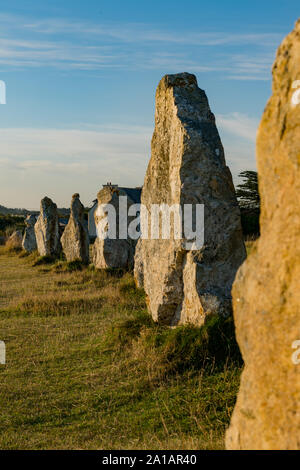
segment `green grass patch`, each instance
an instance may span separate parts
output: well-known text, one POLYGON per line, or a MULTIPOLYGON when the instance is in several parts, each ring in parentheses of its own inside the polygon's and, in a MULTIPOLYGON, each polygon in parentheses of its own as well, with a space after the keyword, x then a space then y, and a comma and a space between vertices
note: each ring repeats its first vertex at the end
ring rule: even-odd
POLYGON ((73 271, 56 271, 53 263, 44 273, 32 266, 32 257, 22 258, 4 252, 0 246, 0 337, 6 344, 7 364, 0 367, 0 449, 224 449, 224 435, 235 403, 241 369, 241 362, 234 341, 232 320, 213 317, 201 328, 185 326, 174 328, 161 327, 153 322, 146 309, 144 291, 135 288, 131 274, 92 270, 87 267, 73 271))

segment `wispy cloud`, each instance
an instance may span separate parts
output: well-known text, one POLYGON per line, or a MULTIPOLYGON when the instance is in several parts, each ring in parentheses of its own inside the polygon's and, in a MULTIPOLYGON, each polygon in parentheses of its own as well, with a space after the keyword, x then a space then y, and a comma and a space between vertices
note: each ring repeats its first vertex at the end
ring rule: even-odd
POLYGON ((231 170, 235 184, 238 183, 238 174, 243 170, 256 170, 255 153, 255 145, 257 128, 259 123, 259 120, 242 113, 235 112, 227 114, 216 115, 216 123, 219 130, 224 148, 227 163, 231 170))
POLYGON ((133 186, 143 183, 144 176, 150 153, 150 145, 152 128, 140 126, 127 126, 115 124, 104 126, 81 126, 81 129, 60 129, 16 128, 0 129, 0 138, 1 142, 0 153, 0 196, 1 205, 5 203, 17 206, 38 207, 40 198, 46 194, 53 194, 58 204, 65 204, 76 190, 80 192, 86 204, 93 200, 103 182, 114 180, 116 183, 133 186), (22 193, 22 201, 18 200, 22 193), (21 192, 15 189, 22 188, 21 192))
MULTIPOLYGON (((80 192, 85 203, 89 205, 104 181, 113 181, 123 185, 134 186, 142 184, 150 155, 150 144, 153 127, 133 126, 115 123, 102 126, 88 125, 80 125, 80 129, 62 129, 16 128, 0 129, 0 170, 0 201, 9 205, 33 207, 37 208, 39 201, 44 194, 52 195, 58 204, 65 205, 74 192, 80 192), (22 200, 20 200, 20 191, 15 192, 15 188, 22 188, 22 200)), ((217 122, 225 149, 227 163, 231 169, 235 180, 240 170, 255 168, 254 143, 257 124, 256 120, 240 113, 233 113, 226 115, 217 115, 217 122)))
POLYGON ((83 69, 90 68, 96 69, 105 66, 112 66, 122 57, 114 51, 113 55, 109 46, 87 46, 75 45, 63 42, 46 41, 36 40, 19 40, 4 38, 0 38, 0 63, 13 66, 32 67, 48 67, 71 68, 78 67, 83 69))
POLYGON ((110 23, 94 24, 85 22, 72 21, 68 21, 60 19, 45 19, 47 20, 28 22, 22 21, 22 27, 25 29, 45 34, 56 34, 58 33, 94 36, 103 36, 127 42, 155 42, 202 46, 239 45, 261 45, 261 44, 274 46, 282 39, 281 35, 277 33, 242 33, 212 32, 196 32, 164 31, 157 28, 150 27, 146 24, 136 23, 123 24, 125 23, 110 23))
POLYGON ((200 32, 168 31, 142 24, 92 23, 52 18, 39 20, 4 14, 0 14, 1 35, 0 40, 0 64, 15 68, 46 67, 68 70, 99 70, 105 68, 114 68, 136 70, 140 69, 189 70, 202 73, 223 72, 223 77, 235 80, 269 80, 275 47, 281 40, 281 34, 209 32, 200 32), (238 54, 233 50, 248 47, 255 48, 255 55, 250 56, 248 52, 238 54), (222 46, 222 55, 219 51, 222 46))
POLYGON ((253 118, 241 113, 235 112, 230 114, 222 115, 217 115, 216 118, 217 125, 221 128, 220 129, 233 135, 247 140, 251 142, 255 142, 256 138, 256 134, 259 122, 257 118, 253 118))

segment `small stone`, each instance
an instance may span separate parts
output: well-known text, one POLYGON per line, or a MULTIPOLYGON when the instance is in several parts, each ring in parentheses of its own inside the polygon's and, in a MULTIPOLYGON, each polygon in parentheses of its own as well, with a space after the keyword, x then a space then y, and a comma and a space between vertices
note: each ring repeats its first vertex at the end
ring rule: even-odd
MULTIPOLYGON (((137 240, 131 238, 128 234, 128 227, 135 217, 128 216, 126 225, 127 233, 124 238, 120 238, 119 233, 119 210, 121 197, 126 197, 126 206, 125 210, 127 215, 129 209, 132 205, 140 202, 140 189, 115 187, 111 186, 106 186, 97 194, 98 202, 98 208, 102 205, 108 204, 115 209, 116 217, 116 238, 105 238, 97 237, 93 246, 93 262, 96 268, 100 269, 111 268, 118 268, 133 269, 134 256, 137 240)), ((105 214, 99 215, 99 209, 95 210, 95 224, 99 234, 98 226, 106 222, 107 218, 105 214)), ((109 230, 108 225, 105 229, 109 230)))
POLYGON ((21 231, 20 230, 16 230, 11 234, 6 243, 6 245, 12 248, 22 248, 22 242, 23 236, 21 231))
POLYGON ((40 256, 57 256, 61 251, 61 247, 59 235, 59 227, 57 207, 55 203, 53 203, 51 199, 46 197, 41 200, 40 210, 40 214, 34 227, 35 231, 38 253, 39 251, 40 256))
POLYGON ((78 193, 77 193, 72 196, 70 216, 68 223, 62 235, 61 240, 62 247, 67 260, 70 261, 79 260, 86 264, 89 262, 89 237, 87 223, 84 218, 84 207, 79 199, 80 197, 78 193))
POLYGON ((25 220, 25 224, 26 226, 25 231, 22 242, 22 246, 24 250, 28 252, 32 252, 36 250, 37 248, 36 237, 34 227, 37 220, 35 216, 33 215, 28 215, 26 219, 25 220))

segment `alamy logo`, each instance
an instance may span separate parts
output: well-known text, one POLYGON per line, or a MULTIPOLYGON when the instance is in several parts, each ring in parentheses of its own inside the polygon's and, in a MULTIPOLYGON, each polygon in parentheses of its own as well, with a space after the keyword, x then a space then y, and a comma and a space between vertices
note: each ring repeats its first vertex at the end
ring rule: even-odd
POLYGON ((202 249, 204 242, 204 204, 175 204, 171 205, 165 204, 153 204, 148 208, 142 204, 133 204, 128 206, 127 201, 127 196, 119 196, 118 205, 119 206, 118 215, 114 204, 99 204, 95 213, 97 237, 101 239, 129 239, 136 240, 139 238, 146 239, 181 240, 183 249, 189 251, 202 249))
POLYGON ((0 80, 0 104, 6 104, 6 85, 4 81, 0 80))
POLYGON ((297 80, 292 83, 292 88, 295 89, 297 90, 293 93, 291 101, 293 106, 300 104, 300 80, 297 80))
POLYGON ((6 364, 6 347, 4 341, 0 341, 0 364, 2 364, 2 365, 6 364))
POLYGON ((292 348, 297 350, 292 354, 292 360, 293 364, 298 365, 300 364, 300 340, 295 340, 292 344, 292 348))

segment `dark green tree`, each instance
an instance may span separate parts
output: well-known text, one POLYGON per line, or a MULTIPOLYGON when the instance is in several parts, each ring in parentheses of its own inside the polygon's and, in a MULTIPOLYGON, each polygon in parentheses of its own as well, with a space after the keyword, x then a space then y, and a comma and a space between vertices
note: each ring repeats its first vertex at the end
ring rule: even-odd
POLYGON ((247 170, 242 172, 238 175, 245 181, 237 186, 236 191, 237 196, 239 204, 241 211, 241 220, 243 232, 245 237, 255 237, 259 236, 260 229, 259 225, 260 207, 260 197, 258 189, 258 176, 256 171, 247 170))
POLYGON ((258 187, 258 176, 256 171, 247 170, 241 172, 238 176, 245 181, 237 186, 236 193, 239 203, 241 208, 251 209, 255 209, 259 210, 260 206, 260 197, 258 187))

